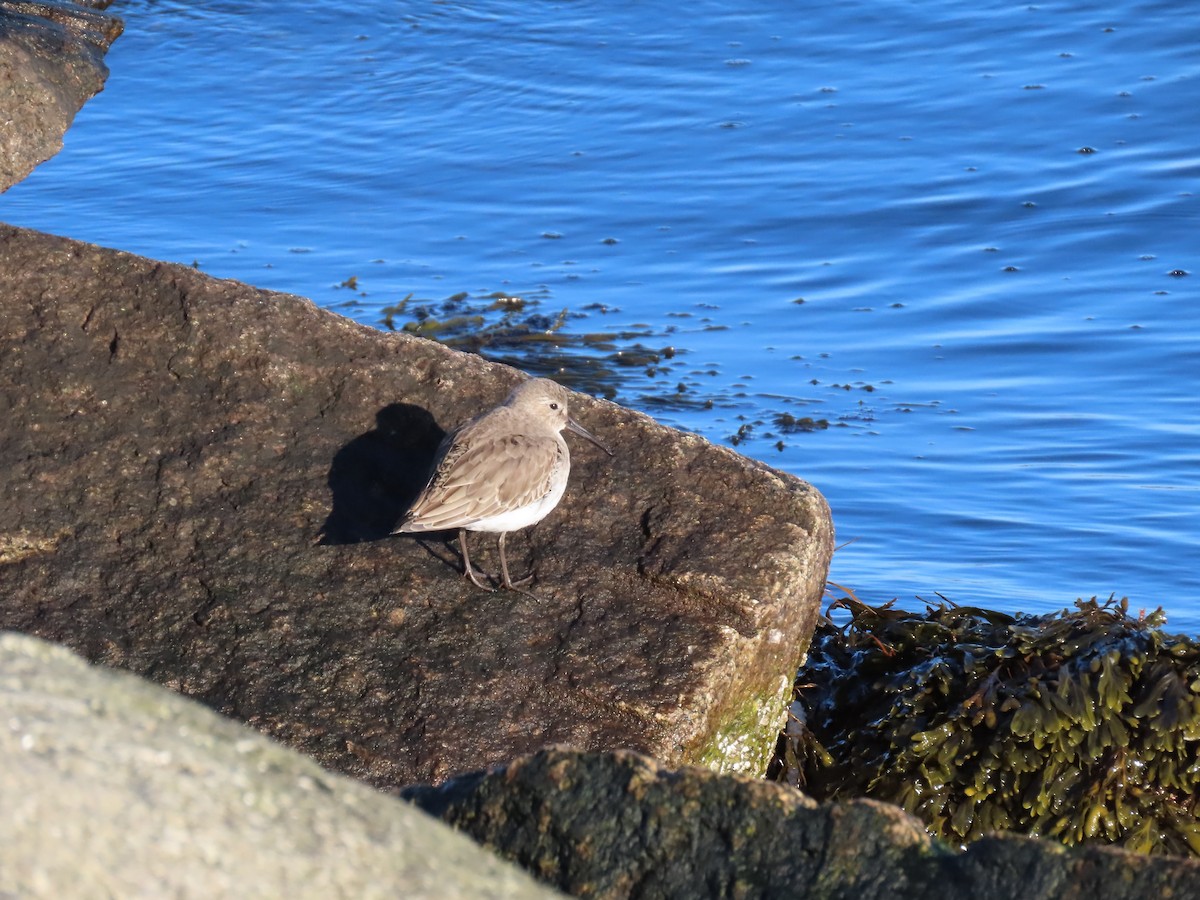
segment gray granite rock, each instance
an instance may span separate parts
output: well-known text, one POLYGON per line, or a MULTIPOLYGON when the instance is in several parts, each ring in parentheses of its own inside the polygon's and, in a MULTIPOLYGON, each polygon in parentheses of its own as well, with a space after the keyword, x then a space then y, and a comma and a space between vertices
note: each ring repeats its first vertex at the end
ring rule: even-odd
MULTIPOLYGON (((13 228, 0 227, 0 500, 0 626, 67 644, 92 660, 134 672, 195 698, 340 770, 384 787, 434 781, 561 741, 590 749, 630 747, 674 763, 704 762, 720 768, 762 772, 790 697, 792 676, 813 629, 834 540, 828 507, 812 486, 611 404, 576 395, 572 414, 616 451, 614 459, 579 441, 567 495, 548 519, 509 538, 509 559, 516 571, 536 570, 538 602, 514 592, 484 593, 462 578, 455 544, 387 535, 422 482, 442 432, 503 398, 519 373, 426 340, 367 329, 299 299, 212 278, 191 269, 13 228)), ((476 539, 472 562, 495 572, 495 541, 476 539)))
POLYGON ((24 636, 0 634, 0 844, 0 896, 27 898, 100 897, 536 898, 555 894, 409 805, 318 767, 315 763, 168 691, 125 674, 92 667, 67 650, 24 636))
POLYGON ((108 2, 72 3, 65 0, 0 0, 0 113, 5 125, 0 131, 0 192, 25 178, 35 167, 61 150, 63 135, 84 103, 102 89, 108 72, 103 60, 105 52, 123 29, 120 20, 98 11, 108 6, 108 2))
POLYGON ((918 821, 895 806, 863 799, 821 805, 788 786, 713 773, 697 768, 673 770, 632 752, 586 753, 551 748, 500 768, 456 778, 440 787, 413 787, 403 792, 406 797, 566 893, 605 900, 665 898, 854 898, 858 900, 1131 900, 1200 898, 1200 860, 1138 855, 1111 848, 1064 849, 1061 845, 1013 835, 991 836, 957 852, 931 839, 918 821))

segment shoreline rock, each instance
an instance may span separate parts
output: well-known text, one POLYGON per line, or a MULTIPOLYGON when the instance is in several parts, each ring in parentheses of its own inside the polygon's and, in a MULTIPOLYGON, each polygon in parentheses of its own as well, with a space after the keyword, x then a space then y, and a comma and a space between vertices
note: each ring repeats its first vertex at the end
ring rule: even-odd
POLYGON ((1052 842, 1005 834, 991 835, 958 852, 928 836, 919 821, 890 804, 864 799, 820 804, 795 789, 768 782, 715 774, 699 768, 671 769, 632 752, 586 753, 555 747, 498 768, 461 777, 438 787, 410 787, 402 795, 565 893, 596 898, 738 897, 859 898, 863 900, 932 900, 970 897, 974 900, 1142 900, 1149 897, 1200 898, 1200 861, 1162 856, 1141 856, 1120 849, 1094 847, 1066 849, 1052 842))
POLYGON ((36 166, 54 156, 62 147, 62 137, 85 102, 103 89, 108 73, 103 56, 124 28, 120 19, 99 12, 110 4, 105 0, 81 4, 57 0, 0 0, 0 111, 7 125, 0 134, 0 192, 23 180, 36 166))
POLYGON ((191 702, 127 674, 92 667, 67 650, 22 635, 0 634, 0 788, 6 808, 0 820, 0 895, 7 897, 132 896, 183 897, 283 897, 546 898, 558 895, 408 805, 318 767, 315 763, 191 702))
MULTIPOLYGON (((540 603, 512 593, 484 594, 460 577, 455 545, 385 536, 423 479, 441 432, 502 399, 519 374, 423 339, 374 331, 296 298, 212 278, 191 269, 16 228, 0 226, 0 405, 8 426, 0 437, 0 497, 8 514, 0 543, 0 626, 66 644, 91 660, 135 672, 239 719, 338 770, 385 788, 434 781, 561 741, 592 749, 632 747, 672 763, 699 762, 731 770, 764 772, 789 701, 792 677, 815 624, 834 537, 827 505, 815 488, 607 402, 575 397, 572 414, 616 451, 614 460, 577 447, 567 496, 545 522, 509 537, 509 561, 520 570, 537 569, 540 603)), ((475 563, 494 570, 494 547, 483 541, 475 563)))

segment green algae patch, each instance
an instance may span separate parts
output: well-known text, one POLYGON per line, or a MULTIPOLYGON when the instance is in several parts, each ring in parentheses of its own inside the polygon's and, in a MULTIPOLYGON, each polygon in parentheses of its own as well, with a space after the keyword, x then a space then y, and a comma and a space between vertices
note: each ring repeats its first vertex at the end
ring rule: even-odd
POLYGON ((798 674, 795 719, 778 746, 773 778, 795 782, 819 801, 864 796, 894 803, 920 818, 934 835, 956 845, 1001 830, 1056 839, 1066 844, 1111 843, 1139 852, 1200 855, 1200 642, 1162 631, 1163 611, 1131 617, 1126 601, 1077 601, 1076 609, 1043 616, 1016 616, 946 603, 919 613, 867 606, 850 595, 837 603, 851 610, 852 621, 842 629, 823 624, 814 637, 808 663, 798 674))
POLYGON ((779 683, 782 690, 769 690, 747 699, 739 706, 731 710, 714 736, 687 758, 689 763, 702 766, 721 774, 733 773, 761 777, 772 756, 776 738, 786 714, 786 701, 788 684, 786 678, 779 683))

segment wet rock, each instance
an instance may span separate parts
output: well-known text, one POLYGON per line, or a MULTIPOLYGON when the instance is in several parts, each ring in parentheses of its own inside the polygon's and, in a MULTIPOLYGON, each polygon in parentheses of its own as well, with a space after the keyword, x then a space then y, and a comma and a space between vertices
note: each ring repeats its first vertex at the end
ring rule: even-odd
POLYGON ((865 800, 824 808, 800 793, 769 782, 716 774, 700 768, 673 770, 633 752, 587 753, 551 748, 494 770, 457 778, 439 788, 417 787, 404 790, 403 796, 568 894, 596 898, 826 896, 819 889, 838 883, 847 896, 890 896, 907 856, 920 857, 934 852, 933 843, 916 822, 893 807, 865 800), (872 861, 855 875, 842 868, 860 854, 872 861))
MULTIPOLYGON (((816 617, 834 537, 827 505, 811 486, 609 403, 578 396, 572 414, 617 452, 612 459, 584 442, 574 443, 572 479, 561 505, 536 527, 509 536, 508 557, 515 572, 536 571, 538 602, 514 592, 483 593, 461 577, 455 543, 387 536, 423 480, 442 431, 503 399, 519 373, 416 337, 378 333, 295 298, 208 277, 194 270, 4 226, 0 230, 0 499, 0 626, 67 644, 95 662, 132 671, 201 701, 341 770, 385 787, 438 780, 557 742, 592 748, 632 747, 672 763, 704 761, 720 768, 763 771, 790 694, 791 679, 816 617)), ((472 542, 473 564, 495 573, 495 542, 484 536, 472 542)))
POLYGON ((599 898, 746 898, 784 897, 913 900, 972 897, 978 900, 1073 898, 1121 900, 1150 897, 1200 897, 1200 862, 1169 857, 1145 857, 1110 848, 1065 849, 1057 844, 1009 835, 989 837, 958 853, 928 836, 918 821, 894 806, 863 799, 821 805, 790 787, 692 768, 671 770, 633 752, 586 753, 552 748, 497 769, 454 779, 440 787, 413 787, 403 795, 550 884, 576 896, 599 898))
POLYGON ((122 30, 121 20, 98 11, 107 7, 109 2, 72 3, 65 0, 0 0, 0 113, 6 124, 0 132, 0 192, 24 179, 37 165, 55 155, 62 147, 62 137, 83 104, 102 89, 108 72, 103 60, 105 52, 122 30))
POLYGON ((93 668, 65 649, 19 635, 0 636, 0 793, 6 800, 0 820, 0 896, 25 898, 83 896, 143 897, 551 897, 553 893, 411 807, 335 774, 193 703, 126 674, 93 668))

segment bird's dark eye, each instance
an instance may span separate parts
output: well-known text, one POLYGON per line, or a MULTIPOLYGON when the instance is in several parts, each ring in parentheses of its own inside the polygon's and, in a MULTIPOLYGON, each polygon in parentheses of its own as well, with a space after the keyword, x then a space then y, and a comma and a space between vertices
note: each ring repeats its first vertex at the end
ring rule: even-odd
POLYGON ((549 407, 553 410, 558 410, 559 408, 559 404, 552 402, 549 407))

